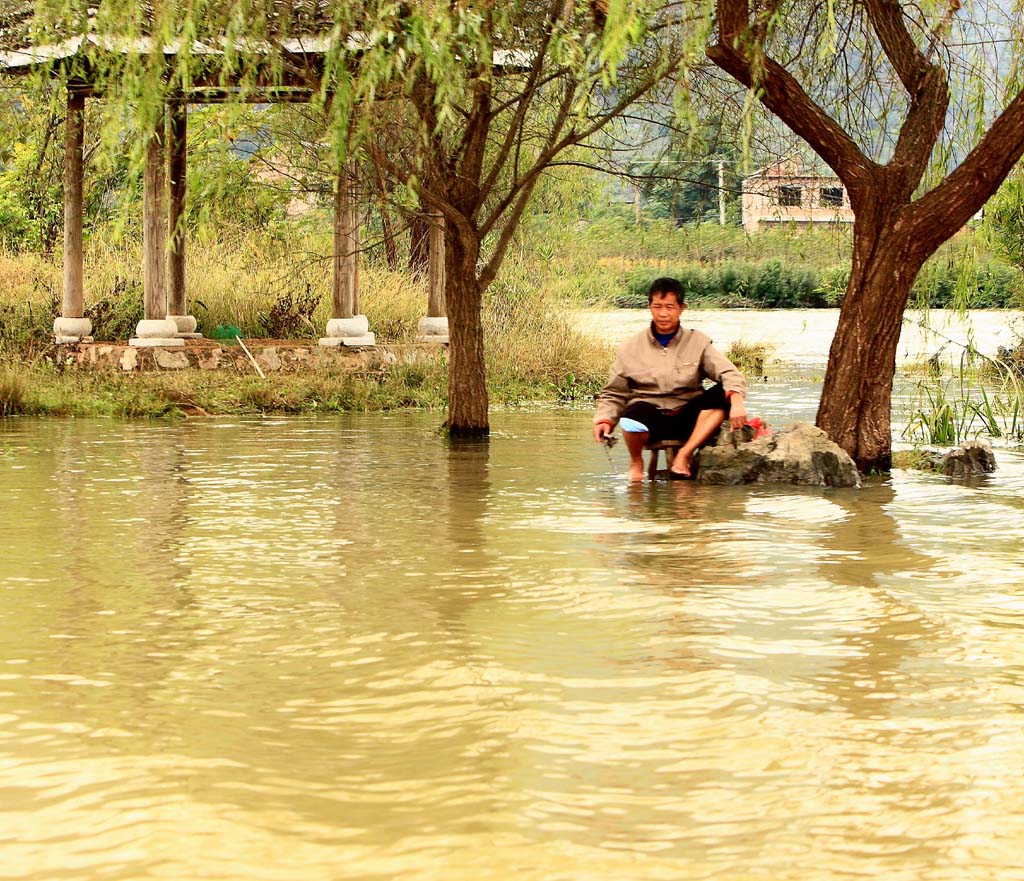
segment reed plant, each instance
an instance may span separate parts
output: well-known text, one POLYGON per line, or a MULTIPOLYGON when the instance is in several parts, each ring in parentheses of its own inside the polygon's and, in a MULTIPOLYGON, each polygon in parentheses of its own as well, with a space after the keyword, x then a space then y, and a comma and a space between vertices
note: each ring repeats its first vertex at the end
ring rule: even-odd
POLYGON ((978 371, 973 364, 972 351, 964 352, 954 376, 946 378, 936 375, 917 381, 909 401, 904 409, 906 422, 902 437, 912 441, 938 446, 954 446, 970 438, 982 436, 1020 440, 1024 437, 1024 384, 1012 371, 1001 367, 996 359, 985 359, 990 369, 978 371))
POLYGON ((732 342, 724 354, 745 376, 757 378, 765 377, 766 368, 776 350, 772 344, 764 342, 750 342, 738 339, 732 342))
POLYGON ((590 401, 596 391, 603 387, 614 352, 609 345, 581 331, 575 324, 573 309, 566 299, 533 277, 528 264, 514 259, 508 262, 502 275, 490 288, 485 299, 484 320, 488 374, 493 396, 510 403, 520 398, 552 397, 564 403, 590 401))
POLYGON ((24 375, 12 367, 2 367, 0 371, 0 417, 24 414, 30 412, 28 386, 24 375))

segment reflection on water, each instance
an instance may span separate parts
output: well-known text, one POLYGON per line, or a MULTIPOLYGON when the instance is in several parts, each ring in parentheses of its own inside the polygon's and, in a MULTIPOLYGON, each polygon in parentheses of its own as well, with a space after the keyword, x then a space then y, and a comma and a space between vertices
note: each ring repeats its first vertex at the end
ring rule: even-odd
MULTIPOLYGON (((589 438, 589 413, 499 414, 491 444, 450 447, 434 432, 435 415, 371 416, 316 420, 191 421, 179 425, 17 420, 0 425, 0 877, 30 879, 675 879, 1009 879, 1022 877, 1018 852, 1024 829, 1024 658, 1021 642, 1024 455, 1000 452, 1000 471, 978 488, 914 473, 857 491, 626 484, 619 448, 613 465, 589 438)), ((813 396, 796 386, 757 393, 760 408, 787 407, 793 419, 813 416, 813 396)))

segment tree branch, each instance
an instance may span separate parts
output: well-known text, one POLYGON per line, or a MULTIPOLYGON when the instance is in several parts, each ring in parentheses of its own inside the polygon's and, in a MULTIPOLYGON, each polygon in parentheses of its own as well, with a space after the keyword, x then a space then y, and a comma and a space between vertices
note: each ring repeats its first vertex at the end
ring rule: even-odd
POLYGON ((750 90, 756 90, 762 103, 806 142, 827 163, 846 185, 855 212, 859 203, 868 196, 869 185, 877 176, 879 167, 865 155, 850 135, 822 108, 814 102, 793 76, 774 60, 766 57, 758 59, 757 66, 748 50, 751 27, 747 0, 716 0, 716 12, 718 23, 718 40, 705 51, 710 60, 750 90))
POLYGON ((932 243, 932 250, 957 231, 985 205, 1024 154, 1024 91, 1021 91, 1004 111, 999 115, 979 142, 958 167, 947 176, 945 180, 917 201, 914 221, 917 231, 915 239, 923 248, 932 243))
POLYGON ((945 71, 931 61, 915 43, 907 29, 901 6, 896 0, 865 0, 867 15, 885 53, 908 93, 910 105, 888 167, 891 171, 890 183, 907 201, 920 183, 937 140, 942 130, 949 102, 949 91, 945 71))

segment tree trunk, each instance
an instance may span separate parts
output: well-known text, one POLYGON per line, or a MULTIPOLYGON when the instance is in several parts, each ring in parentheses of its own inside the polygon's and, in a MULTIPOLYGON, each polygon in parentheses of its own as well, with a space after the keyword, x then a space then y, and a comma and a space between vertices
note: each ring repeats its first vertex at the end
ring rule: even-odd
POLYGON ((386 199, 382 197, 379 201, 379 209, 382 226, 382 233, 384 240, 387 265, 390 271, 399 272, 399 257, 392 219, 387 204, 386 199))
POLYGON ((449 334, 449 411, 447 426, 450 435, 456 437, 486 437, 489 433, 488 400, 482 318, 482 292, 476 275, 481 243, 468 232, 461 234, 453 224, 448 222, 446 230, 446 275, 445 294, 450 325, 449 334))
POLYGON ((853 261, 850 280, 831 347, 816 424, 851 456, 861 472, 888 471, 891 467, 891 402, 896 353, 903 316, 913 283, 924 261, 909 233, 910 226, 893 213, 879 213, 855 225, 853 261))
POLYGON ((413 215, 409 223, 410 237, 409 270, 414 273, 421 273, 425 275, 428 271, 429 265, 429 234, 430 224, 426 209, 421 209, 421 211, 413 215))
POLYGON ((374 161, 373 165, 376 176, 378 192, 378 205, 381 221, 387 263, 389 270, 396 273, 399 269, 399 258, 393 223, 388 205, 389 190, 386 176, 379 161, 374 161))

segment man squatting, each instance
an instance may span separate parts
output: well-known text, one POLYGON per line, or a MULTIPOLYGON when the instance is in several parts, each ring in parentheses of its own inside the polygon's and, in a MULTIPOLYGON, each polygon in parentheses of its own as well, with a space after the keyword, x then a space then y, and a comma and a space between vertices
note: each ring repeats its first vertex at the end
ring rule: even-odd
POLYGON ((670 466, 669 476, 674 479, 690 479, 693 454, 711 439, 728 416, 733 431, 743 426, 747 419, 745 404, 746 383, 740 371, 711 344, 711 340, 704 332, 680 327, 680 315, 686 307, 684 290, 679 280, 659 277, 651 285, 647 299, 652 318, 650 326, 622 343, 612 367, 609 382, 599 395, 593 430, 595 441, 602 442, 625 417, 648 429, 622 432, 630 459, 628 474, 631 481, 643 480, 643 450, 646 443, 674 438, 683 441, 670 466), (705 390, 701 381, 708 377, 716 384, 705 390))

